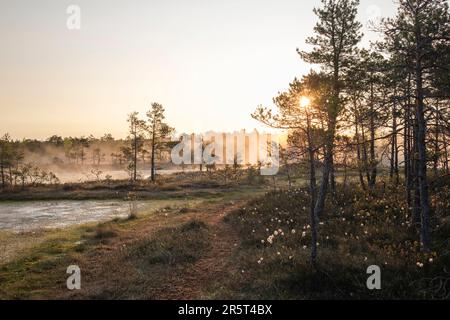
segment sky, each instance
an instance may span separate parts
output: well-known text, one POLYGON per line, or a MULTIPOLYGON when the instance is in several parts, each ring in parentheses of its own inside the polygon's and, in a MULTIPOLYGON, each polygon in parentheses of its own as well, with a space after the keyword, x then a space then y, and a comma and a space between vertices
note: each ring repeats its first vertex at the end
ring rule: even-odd
MULTIPOLYGON (((127 136, 126 114, 137 110, 144 117, 152 102, 162 103, 166 110, 166 121, 179 132, 230 131, 263 127, 249 116, 259 104, 270 106, 273 98, 280 91, 285 90, 293 79, 307 73, 311 67, 299 58, 296 49, 308 50, 304 39, 312 35, 316 17, 312 12, 313 7, 321 5, 318 0, 71 0, 0 0, 0 134, 8 132, 14 138, 31 138, 44 139, 54 134, 65 136, 95 135, 100 136, 107 132, 119 138, 127 136), (80 7, 80 30, 67 29, 67 9, 71 4, 80 7)), ((364 26, 364 46, 378 36, 369 30, 367 22, 381 16, 391 16, 396 12, 393 0, 361 0, 359 18, 364 26)))

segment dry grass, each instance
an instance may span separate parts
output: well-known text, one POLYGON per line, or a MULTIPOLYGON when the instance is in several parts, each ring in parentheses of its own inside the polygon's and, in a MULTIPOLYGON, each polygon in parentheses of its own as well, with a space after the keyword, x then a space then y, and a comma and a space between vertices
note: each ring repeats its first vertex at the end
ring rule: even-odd
POLYGON ((304 188, 270 192, 253 200, 247 200, 261 193, 256 188, 251 192, 245 189, 205 196, 201 202, 163 207, 152 215, 140 214, 132 219, 123 219, 59 231, 18 258, 0 266, 0 298, 130 299, 196 299, 200 298, 249 299, 411 299, 423 298, 442 299, 449 297, 449 278, 450 190, 446 181, 434 187, 431 194, 433 251, 427 255, 419 251, 417 230, 410 223, 411 219, 400 188, 387 186, 378 188, 370 193, 363 192, 356 186, 339 187, 334 199, 329 198, 326 213, 319 226, 319 245, 318 268, 311 268, 309 261, 310 231, 308 217, 308 193, 304 188), (65 287, 65 268, 70 264, 80 265, 82 272, 82 291, 69 292, 65 287), (367 267, 373 264, 380 265, 382 272, 382 290, 369 291, 366 287, 367 267), (273 243, 268 243, 269 236, 273 236, 273 243))
POLYGON ((146 179, 140 180, 133 182, 126 180, 102 181, 96 181, 77 183, 69 183, 58 185, 39 185, 32 187, 10 189, 0 190, 0 201, 35 200, 93 200, 116 199, 126 199, 131 191, 135 195, 136 199, 170 199, 183 198, 187 196, 192 197, 196 197, 208 195, 211 196, 225 192, 246 189, 254 189, 256 185, 263 187, 266 182, 262 179, 257 184, 247 181, 247 170, 239 170, 239 174, 235 174, 236 178, 224 180, 219 171, 210 173, 202 172, 190 172, 159 176, 156 184, 146 179))
POLYGON ((239 233, 242 241, 238 254, 232 259, 244 273, 230 275, 224 289, 213 289, 213 298, 277 299, 415 299, 419 298, 442 299, 450 297, 450 265, 449 244, 450 226, 447 222, 450 210, 448 182, 432 194, 433 212, 432 227, 433 251, 428 254, 420 252, 417 229, 410 224, 411 218, 406 207, 400 188, 379 189, 370 194, 363 193, 357 186, 340 187, 334 201, 328 201, 326 215, 319 226, 319 264, 317 269, 311 267, 309 262, 310 232, 308 217, 308 195, 305 189, 269 193, 264 197, 253 202, 229 216, 228 221, 239 233), (366 288, 367 267, 374 264, 380 266, 382 271, 382 289, 370 291, 366 288), (268 243, 268 237, 275 234, 273 244, 268 243))
MULTIPOLYGON (((198 270, 206 276, 221 254, 225 260, 229 254, 215 251, 209 247, 211 243, 219 243, 210 239, 218 237, 216 224, 220 221, 225 211, 236 207, 236 203, 255 194, 260 194, 259 189, 244 190, 219 194, 213 197, 207 196, 190 201, 184 199, 180 205, 165 206, 150 214, 139 213, 134 219, 117 219, 107 222, 46 232, 42 236, 42 241, 21 252, 13 259, 0 266, 0 299, 12 298, 29 299, 52 298, 85 299, 110 299, 123 298, 132 299, 155 298, 178 298, 180 294, 184 296, 200 294, 200 289, 192 291, 193 283, 173 283, 191 270, 198 270), (71 292, 65 288, 66 267, 73 264, 79 265, 82 271, 82 290, 71 292), (207 254, 206 260, 201 262, 197 260, 207 254), (180 212, 180 208, 189 208, 188 212, 180 212)), ((226 231, 225 235, 220 234, 220 238, 225 238, 230 234, 226 231)))

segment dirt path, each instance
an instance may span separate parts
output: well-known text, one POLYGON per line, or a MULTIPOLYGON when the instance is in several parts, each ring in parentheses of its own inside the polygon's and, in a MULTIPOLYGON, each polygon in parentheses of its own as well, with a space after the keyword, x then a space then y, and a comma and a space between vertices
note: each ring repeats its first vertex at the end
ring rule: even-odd
POLYGON ((211 229, 213 234, 212 245, 209 251, 183 274, 183 277, 178 278, 174 278, 172 283, 157 298, 162 299, 177 300, 182 299, 186 300, 207 298, 205 295, 205 289, 217 282, 227 275, 226 271, 231 267, 229 264, 229 258, 238 242, 239 239, 235 231, 228 224, 224 223, 223 218, 229 213, 239 206, 235 205, 222 208, 217 211, 197 218, 207 223, 211 229))
POLYGON ((89 298, 112 299, 116 298, 137 299, 155 298, 160 299, 200 299, 205 298, 205 290, 224 277, 231 266, 227 263, 238 241, 238 237, 231 227, 222 220, 225 216, 245 203, 247 201, 237 201, 231 204, 229 202, 212 205, 197 211, 166 218, 160 215, 142 223, 137 224, 132 229, 121 231, 118 235, 105 245, 101 245, 91 252, 79 255, 73 263, 79 265, 83 273, 82 279, 83 287, 81 291, 69 291, 62 287, 55 297, 61 299, 84 299, 89 298), (149 294, 145 283, 136 283, 135 279, 139 278, 135 266, 130 262, 124 261, 123 254, 125 249, 132 247, 159 230, 168 227, 180 225, 192 220, 200 220, 208 225, 212 236, 211 245, 206 253, 192 265, 183 269, 181 274, 172 277, 155 293, 149 294))

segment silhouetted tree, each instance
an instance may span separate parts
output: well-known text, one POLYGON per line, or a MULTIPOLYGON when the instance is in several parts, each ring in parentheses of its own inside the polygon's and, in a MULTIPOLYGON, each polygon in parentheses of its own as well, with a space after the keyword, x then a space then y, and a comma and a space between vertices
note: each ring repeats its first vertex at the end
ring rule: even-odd
POLYGON ((151 103, 151 109, 147 113, 148 123, 146 128, 150 138, 151 149, 150 153, 151 157, 151 175, 150 177, 151 181, 155 181, 155 177, 156 171, 155 163, 156 151, 164 146, 166 138, 167 138, 172 134, 173 130, 168 124, 164 122, 165 116, 164 114, 165 110, 161 104, 157 103, 151 103))

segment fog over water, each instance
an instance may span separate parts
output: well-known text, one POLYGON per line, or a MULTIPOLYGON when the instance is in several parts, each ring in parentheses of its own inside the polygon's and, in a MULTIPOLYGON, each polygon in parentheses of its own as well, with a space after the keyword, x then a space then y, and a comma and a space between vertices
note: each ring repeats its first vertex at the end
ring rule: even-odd
MULTIPOLYGON (((91 172, 92 168, 90 169, 85 169, 78 171, 67 171, 55 169, 54 172, 60 180, 61 183, 75 183, 88 181, 92 181, 96 179, 95 175, 91 172)), ((109 175, 112 180, 125 180, 129 178, 129 174, 125 170, 117 169, 109 169, 101 170, 102 172, 100 177, 103 178, 109 175)), ((184 171, 181 169, 160 169, 162 170, 157 170, 157 174, 161 175, 165 175, 184 171)), ((150 176, 151 170, 139 170, 138 175, 143 179, 148 179, 150 176)), ((184 172, 192 171, 192 169, 185 169, 184 172)))

